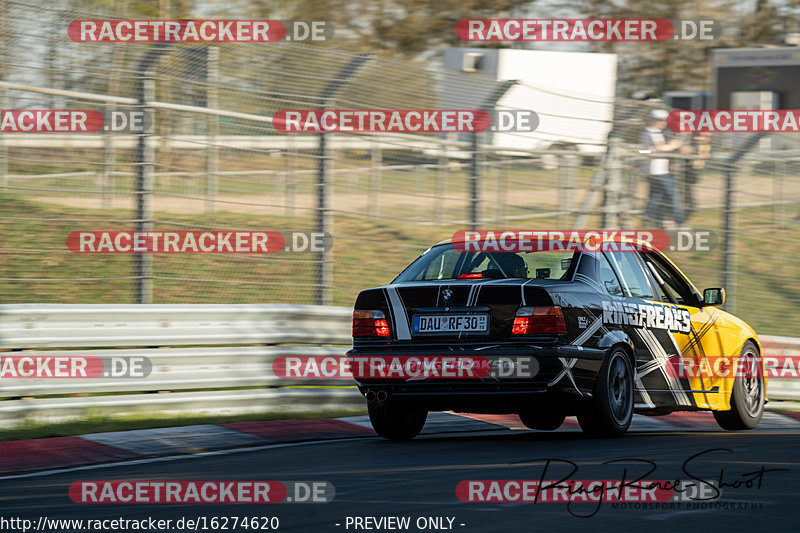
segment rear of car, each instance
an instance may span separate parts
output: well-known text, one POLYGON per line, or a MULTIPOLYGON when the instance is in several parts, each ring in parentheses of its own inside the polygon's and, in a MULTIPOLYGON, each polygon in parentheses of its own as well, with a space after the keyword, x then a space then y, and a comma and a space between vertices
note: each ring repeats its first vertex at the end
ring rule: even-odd
POLYGON ((585 286, 574 286, 572 280, 579 254, 573 252, 489 253, 458 250, 448 243, 431 248, 387 286, 366 290, 358 296, 353 315, 353 349, 348 353, 357 383, 373 411, 400 406, 410 411, 451 410, 474 412, 519 413, 522 407, 558 403, 561 411, 590 394, 605 351, 569 343, 577 337, 577 319, 570 308, 560 306, 557 300, 562 292, 587 290, 585 286), (567 377, 563 360, 575 360, 567 377), (390 372, 392 363, 401 366, 400 371, 390 372), (463 372, 465 364, 473 366, 473 372, 463 372), (375 361, 383 364, 382 368, 368 366, 375 361), (413 362, 424 371, 415 373, 413 362))

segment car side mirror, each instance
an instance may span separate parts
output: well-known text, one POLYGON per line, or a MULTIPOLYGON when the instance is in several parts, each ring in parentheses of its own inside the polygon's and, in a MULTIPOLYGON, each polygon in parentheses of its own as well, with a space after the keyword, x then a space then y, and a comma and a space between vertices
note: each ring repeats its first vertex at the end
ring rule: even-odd
POLYGON ((704 306, 719 306, 725 304, 726 294, 724 288, 706 288, 703 292, 703 302, 704 306))

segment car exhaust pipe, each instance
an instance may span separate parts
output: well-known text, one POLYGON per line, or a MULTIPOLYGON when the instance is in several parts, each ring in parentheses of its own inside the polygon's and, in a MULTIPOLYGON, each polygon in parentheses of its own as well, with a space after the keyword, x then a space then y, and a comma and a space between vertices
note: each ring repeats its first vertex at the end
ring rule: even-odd
POLYGON ((371 390, 369 390, 365 393, 365 397, 368 402, 374 402, 376 399, 376 395, 375 391, 371 390))
POLYGON ((389 396, 388 392, 384 390, 382 390, 377 392, 376 397, 377 401, 380 403, 384 403, 388 400, 389 396))

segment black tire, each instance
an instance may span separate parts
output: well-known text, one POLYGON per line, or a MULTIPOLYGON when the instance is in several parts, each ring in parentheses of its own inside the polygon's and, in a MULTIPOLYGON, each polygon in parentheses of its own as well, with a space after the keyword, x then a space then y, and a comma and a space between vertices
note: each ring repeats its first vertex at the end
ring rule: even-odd
POLYGON ((371 424, 378 435, 384 438, 394 440, 410 440, 419 434, 423 427, 427 418, 427 411, 419 407, 398 402, 381 403, 374 401, 368 403, 368 412, 371 424))
POLYGON ((626 433, 631 423, 633 415, 633 371, 630 359, 624 350, 617 348, 611 352, 602 365, 593 389, 593 399, 584 406, 577 416, 580 427, 585 434, 596 437, 619 437, 626 433))
POLYGON ((556 413, 531 409, 519 412, 520 421, 527 427, 534 430, 551 431, 558 429, 565 421, 566 416, 556 413))
POLYGON ((744 345, 737 363, 732 394, 730 404, 732 409, 725 411, 712 411, 719 426, 723 429, 731 431, 753 429, 758 425, 763 415, 766 392, 762 359, 755 344, 748 340, 744 345))

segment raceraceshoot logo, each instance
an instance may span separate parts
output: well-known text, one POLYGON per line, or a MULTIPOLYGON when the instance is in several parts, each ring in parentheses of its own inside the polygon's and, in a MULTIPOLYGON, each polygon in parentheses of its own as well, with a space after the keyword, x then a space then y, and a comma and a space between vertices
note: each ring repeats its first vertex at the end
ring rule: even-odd
POLYGON ((689 311, 676 306, 603 301, 603 323, 610 324, 629 325, 640 327, 663 329, 684 333, 689 333, 691 329, 691 323, 689 311))

